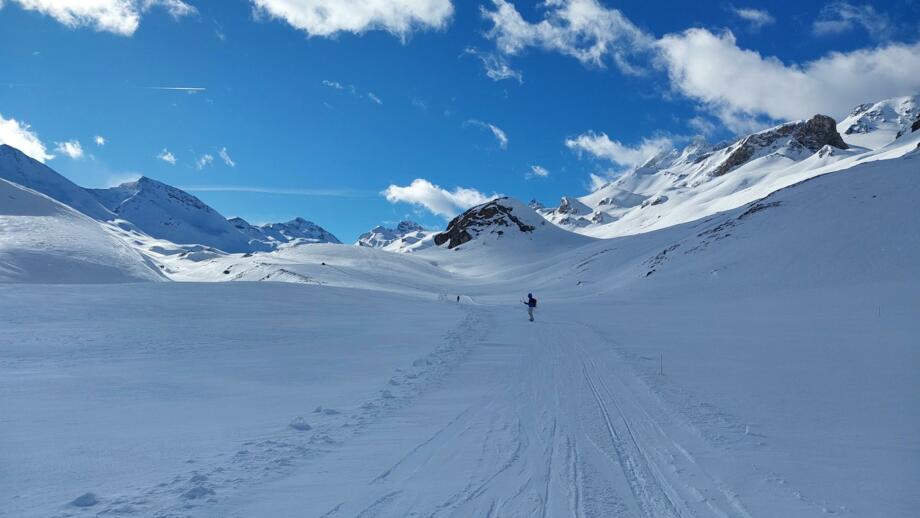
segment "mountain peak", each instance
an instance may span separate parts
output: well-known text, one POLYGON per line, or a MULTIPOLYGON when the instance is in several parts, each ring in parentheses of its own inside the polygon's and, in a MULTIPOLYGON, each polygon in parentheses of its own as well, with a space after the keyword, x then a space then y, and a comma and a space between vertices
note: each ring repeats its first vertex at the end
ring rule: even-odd
POLYGON ((546 223, 544 219, 527 206, 511 198, 502 197, 471 208, 450 221, 446 230, 434 236, 434 241, 437 247, 447 243, 449 249, 455 248, 483 234, 493 234, 500 237, 506 234, 531 234, 539 225, 546 223))
POLYGON ((359 236, 355 244, 359 246, 374 248, 384 248, 411 235, 413 243, 425 237, 425 232, 424 227, 417 223, 409 220, 403 220, 398 223, 395 229, 386 227, 382 225, 376 226, 369 231, 359 236))

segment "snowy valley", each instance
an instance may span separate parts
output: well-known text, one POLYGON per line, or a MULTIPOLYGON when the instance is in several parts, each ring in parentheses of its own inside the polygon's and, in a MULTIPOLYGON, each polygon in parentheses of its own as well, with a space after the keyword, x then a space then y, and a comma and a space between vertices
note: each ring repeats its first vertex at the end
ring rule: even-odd
POLYGON ((438 231, 405 220, 393 228, 377 226, 349 245, 306 218, 261 226, 224 215, 182 190, 145 177, 110 189, 84 189, 10 146, 0 146, 0 492, 0 517, 146 516, 299 517, 377 516, 788 517, 909 518, 920 510, 919 352, 920 160, 920 103, 915 95, 861 105, 839 124, 825 116, 784 124, 717 146, 698 141, 681 150, 666 151, 584 197, 565 197, 556 209, 500 197, 464 211, 438 231), (535 323, 528 323, 522 299, 530 291, 539 301, 535 323))

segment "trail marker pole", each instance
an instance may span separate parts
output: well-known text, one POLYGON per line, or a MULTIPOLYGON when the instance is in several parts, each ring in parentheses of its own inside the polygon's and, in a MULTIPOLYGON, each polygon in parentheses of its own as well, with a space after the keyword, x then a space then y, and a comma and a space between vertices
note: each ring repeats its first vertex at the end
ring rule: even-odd
POLYGON ((659 375, 663 375, 663 352, 660 352, 660 366, 659 375))

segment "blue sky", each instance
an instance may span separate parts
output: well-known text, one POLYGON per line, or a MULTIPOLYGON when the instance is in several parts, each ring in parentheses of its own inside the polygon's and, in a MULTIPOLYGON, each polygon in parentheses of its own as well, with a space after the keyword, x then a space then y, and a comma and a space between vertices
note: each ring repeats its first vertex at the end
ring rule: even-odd
POLYGON ((662 149, 702 136, 714 142, 779 121, 826 113, 840 119, 857 103, 920 92, 920 2, 905 0, 872 3, 759 1, 694 3, 585 0, 553 0, 543 3, 515 0, 100 0, 92 10, 77 0, 0 0, 0 140, 22 147, 79 184, 97 188, 144 175, 187 189, 225 214, 261 223, 306 216, 348 242, 373 225, 410 218, 436 228, 464 207, 497 193, 555 204, 561 195, 579 195, 662 149))

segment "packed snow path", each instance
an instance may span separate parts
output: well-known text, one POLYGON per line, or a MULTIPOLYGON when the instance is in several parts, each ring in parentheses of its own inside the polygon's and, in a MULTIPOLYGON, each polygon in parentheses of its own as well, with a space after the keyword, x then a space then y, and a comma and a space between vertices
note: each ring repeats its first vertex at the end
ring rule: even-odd
MULTIPOLYGON (((398 410, 383 413, 358 435, 295 470, 294 474, 257 490, 258 497, 248 493, 225 500, 204 514, 235 516, 393 516, 751 517, 756 516, 721 476, 758 475, 755 466, 733 464, 725 453, 716 451, 659 400, 624 365, 606 339, 584 325, 560 321, 526 322, 523 312, 507 307, 480 306, 467 309, 471 313, 457 338, 469 348, 468 356, 445 375, 444 382, 398 410), (484 336, 473 333, 477 328, 490 330, 484 336)), ((769 501, 771 516, 818 516, 827 512, 786 488, 764 480, 760 502, 769 501)))
POLYGON ((222 512, 239 516, 651 516, 660 517, 751 516, 731 488, 709 473, 701 460, 714 453, 688 429, 679 425, 637 380, 620 367, 603 339, 586 327, 563 322, 526 323, 521 314, 506 307, 480 307, 471 310, 476 327, 494 330, 473 348, 467 360, 448 376, 445 385, 374 425, 362 435, 299 474, 271 485, 258 501, 248 503, 246 497, 224 503, 222 512))

